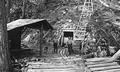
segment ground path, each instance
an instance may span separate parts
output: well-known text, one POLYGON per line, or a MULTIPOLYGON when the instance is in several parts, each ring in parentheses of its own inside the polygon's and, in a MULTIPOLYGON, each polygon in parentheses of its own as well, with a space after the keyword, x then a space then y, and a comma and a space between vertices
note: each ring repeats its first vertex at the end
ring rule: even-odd
POLYGON ((62 57, 57 54, 47 54, 49 55, 43 58, 42 57, 40 61, 36 61, 28 62, 28 67, 27 72, 84 72, 83 63, 80 56, 78 55, 73 55, 66 57, 62 57))

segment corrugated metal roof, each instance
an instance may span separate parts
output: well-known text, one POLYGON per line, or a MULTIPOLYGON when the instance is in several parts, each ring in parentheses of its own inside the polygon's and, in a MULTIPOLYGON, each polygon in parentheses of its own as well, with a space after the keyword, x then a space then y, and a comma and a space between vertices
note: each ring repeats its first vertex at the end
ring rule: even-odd
MULTIPOLYGON (((38 22, 44 21, 44 19, 20 19, 13 21, 7 24, 7 29, 8 31, 16 28, 28 25, 30 25, 34 24, 38 22)), ((43 24, 46 25, 47 27, 47 25, 51 26, 50 25, 46 20, 47 24, 43 24)), ((40 25, 40 24, 39 23, 39 25, 40 25)))

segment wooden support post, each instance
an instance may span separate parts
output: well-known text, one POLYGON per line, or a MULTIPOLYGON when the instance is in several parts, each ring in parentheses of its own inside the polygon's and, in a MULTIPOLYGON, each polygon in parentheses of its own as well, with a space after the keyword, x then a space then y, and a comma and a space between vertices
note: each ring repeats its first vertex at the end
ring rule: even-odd
POLYGON ((1 16, 0 23, 0 72, 9 72, 9 57, 8 44, 8 38, 7 35, 8 37, 7 32, 7 17, 6 19, 7 14, 6 13, 5 0, 0 0, 0 18, 1 16))
POLYGON ((10 10, 11 6, 11 0, 7 0, 7 19, 8 17, 7 22, 9 23, 11 20, 10 10))
POLYGON ((21 18, 24 19, 25 17, 25 12, 26 4, 27 0, 23 0, 23 3, 22 14, 21 18))
POLYGON ((42 46, 43 34, 43 25, 42 23, 40 30, 40 53, 39 51, 40 55, 41 57, 42 55, 42 46))
POLYGON ((51 30, 50 28, 45 35, 42 37, 44 38, 48 35, 51 30))

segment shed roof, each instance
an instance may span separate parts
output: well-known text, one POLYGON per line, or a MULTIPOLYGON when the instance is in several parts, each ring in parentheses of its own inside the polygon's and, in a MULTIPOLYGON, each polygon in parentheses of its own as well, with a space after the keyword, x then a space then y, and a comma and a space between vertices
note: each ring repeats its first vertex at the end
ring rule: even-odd
POLYGON ((47 20, 43 19, 20 19, 13 21, 7 24, 7 29, 8 31, 21 27, 27 26, 27 27, 40 29, 40 28, 43 24, 43 28, 44 30, 53 29, 53 27, 49 24, 47 20))

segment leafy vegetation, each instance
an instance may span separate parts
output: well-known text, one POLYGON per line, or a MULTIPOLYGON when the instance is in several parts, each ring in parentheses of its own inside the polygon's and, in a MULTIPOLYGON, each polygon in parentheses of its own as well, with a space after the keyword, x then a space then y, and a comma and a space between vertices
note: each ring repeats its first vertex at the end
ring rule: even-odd
MULTIPOLYGON (((55 26, 57 30, 62 24, 68 23, 66 22, 71 23, 78 24, 78 23, 80 16, 81 10, 79 9, 82 4, 83 4, 84 0, 26 0, 25 5, 25 18, 31 18, 35 19, 38 18, 47 19, 54 28, 55 26), (70 21, 72 22, 69 22, 70 21)), ((93 5, 94 10, 94 14, 92 15, 88 25, 89 30, 91 30, 95 33, 96 37, 94 38, 99 38, 100 35, 105 38, 109 40, 107 41, 113 42, 119 45, 116 40, 112 35, 111 32, 116 32, 114 31, 116 28, 119 33, 119 28, 115 26, 112 22, 114 18, 116 15, 119 16, 119 11, 111 8, 108 8, 104 6, 98 1, 94 0, 94 7, 93 5)), ((11 19, 14 20, 21 18, 23 12, 22 8, 23 10, 24 5, 22 0, 12 0, 11 3, 12 4, 11 7, 10 11, 11 13, 11 19)), ((110 44, 112 44, 111 42, 110 44)))

